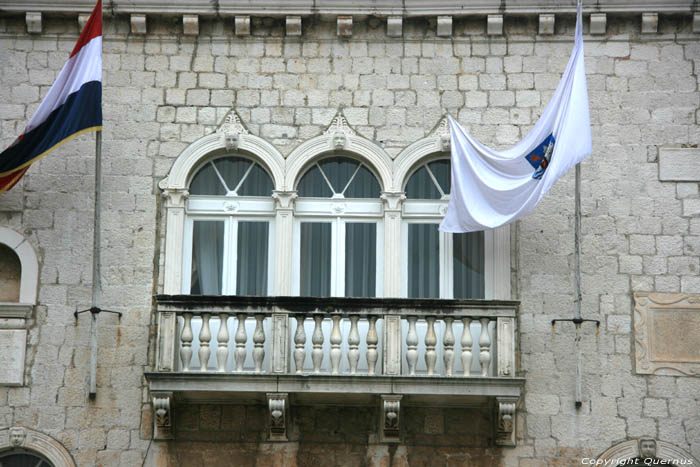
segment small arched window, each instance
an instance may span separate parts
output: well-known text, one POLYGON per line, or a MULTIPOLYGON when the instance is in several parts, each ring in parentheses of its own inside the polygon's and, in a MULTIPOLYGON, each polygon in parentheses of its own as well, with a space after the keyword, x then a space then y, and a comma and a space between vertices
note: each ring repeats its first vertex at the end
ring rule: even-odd
POLYGON ((297 184, 296 217, 294 239, 296 247, 294 253, 295 275, 293 285, 295 293, 304 296, 343 296, 372 297, 381 296, 383 247, 381 187, 376 177, 364 163, 344 155, 335 155, 316 162, 303 174, 297 184))
POLYGON ((207 161, 191 178, 185 228, 185 239, 183 289, 186 293, 208 295, 269 295, 272 290, 272 274, 274 205, 272 198, 273 182, 266 170, 255 160, 236 155, 228 155, 207 161))
POLYGON ((416 298, 485 298, 485 263, 484 232, 478 232, 455 234, 440 232, 438 228, 448 202, 451 185, 450 159, 439 159, 420 164, 409 177, 405 185, 404 226, 404 291, 407 297, 416 298))
POLYGON ((20 302, 21 264, 19 258, 12 248, 4 244, 0 243, 0 302, 20 302))

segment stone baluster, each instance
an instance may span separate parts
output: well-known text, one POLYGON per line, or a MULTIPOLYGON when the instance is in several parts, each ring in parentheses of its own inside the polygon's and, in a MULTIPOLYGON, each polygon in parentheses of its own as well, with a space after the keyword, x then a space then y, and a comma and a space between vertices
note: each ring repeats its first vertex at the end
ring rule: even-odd
POLYGON ((471 367, 473 355, 472 354, 472 349, 473 341, 471 333, 470 326, 472 319, 470 318, 462 318, 463 326, 463 331, 461 340, 462 354, 462 360, 463 366, 464 376, 470 376, 471 367))
POLYGON ((322 350, 324 339, 322 325, 323 316, 319 315, 315 315, 314 318, 315 326, 312 338, 313 349, 312 352, 312 358, 314 373, 320 373, 321 366, 323 358, 323 350, 322 350))
POLYGON ((454 360, 454 350, 455 338, 452 327, 453 318, 449 317, 444 318, 445 324, 445 333, 443 339, 443 350, 444 354, 443 356, 445 376, 452 376, 454 360))
POLYGON ((255 315, 256 325, 254 332, 253 339, 254 345, 253 358, 255 366, 255 373, 261 373, 265 353, 264 349, 265 337, 263 326, 263 321, 265 317, 262 315, 255 315))
POLYGON ((340 322, 341 316, 337 315, 333 315, 332 320, 333 324, 330 338, 331 346, 330 356, 332 369, 331 373, 335 375, 339 373, 339 365, 341 357, 341 350, 342 336, 340 332, 340 322))
POLYGON ((480 350, 479 359, 481 366, 481 377, 488 377, 489 366, 491 359, 491 353, 490 349, 491 343, 490 337, 488 331, 489 318, 480 318, 481 327, 481 331, 479 339, 479 344, 480 350))
POLYGON ((434 325, 436 318, 434 317, 426 317, 427 327, 425 339, 425 344, 426 348, 425 359, 428 375, 434 375, 437 357, 436 348, 437 340, 435 332, 434 325))
POLYGON ((302 374, 303 370, 303 366, 305 358, 305 353, 306 335, 304 327, 305 316, 297 316, 296 318, 297 324, 294 339, 295 346, 294 357, 296 369, 296 373, 302 374))
POLYGON ((208 367, 208 362, 211 352, 210 347, 211 333, 209 325, 210 317, 210 313, 204 313, 202 316, 202 326, 199 335, 199 341, 200 345, 198 353, 200 362, 200 371, 207 371, 208 367))
POLYGON ((227 326, 229 315, 225 313, 220 315, 220 324, 217 336, 218 347, 216 351, 218 371, 221 372, 225 372, 226 363, 228 358, 228 343, 230 338, 227 326))
POLYGON ((191 360, 192 356, 192 346, 193 334, 191 325, 192 313, 184 313, 184 324, 180 339, 181 339, 181 345, 180 354, 182 365, 182 371, 190 371, 191 360))
POLYGON ((235 335, 236 349, 234 354, 237 372, 242 372, 246 358, 246 349, 247 335, 245 327, 246 315, 244 314, 238 314, 237 319, 238 323, 237 330, 235 335))
POLYGON ((416 330, 416 325, 417 317, 413 316, 409 316, 407 319, 409 327, 406 339, 407 350, 406 357, 409 373, 411 376, 415 375, 416 367, 418 356, 417 346, 418 342, 418 336, 416 330))
POLYGON ((378 359, 378 350, 377 352, 378 337, 376 329, 377 316, 370 316, 368 319, 369 323, 369 327, 366 338, 367 348, 367 353, 366 357, 368 366, 368 375, 374 375, 376 371, 376 366, 378 359))
POLYGON ((351 326, 348 338, 349 351, 348 352, 348 358, 350 369, 350 374, 356 374, 359 358, 359 349, 360 337, 358 329, 358 324, 359 316, 353 315, 350 318, 351 326))

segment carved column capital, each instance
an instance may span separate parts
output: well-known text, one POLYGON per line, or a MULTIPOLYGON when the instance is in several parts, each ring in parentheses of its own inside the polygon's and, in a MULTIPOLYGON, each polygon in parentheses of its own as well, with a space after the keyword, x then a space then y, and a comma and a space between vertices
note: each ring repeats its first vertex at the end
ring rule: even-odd
POLYGON ((384 442, 395 443, 400 441, 400 402, 403 396, 399 395, 380 395, 380 425, 379 429, 380 433, 380 440, 384 442))
POLYGON ((287 441, 288 395, 287 393, 267 393, 269 416, 268 424, 269 428, 269 441, 287 441))
POLYGON ((496 402, 497 415, 496 413, 495 441, 496 445, 512 447, 516 446, 515 438, 516 430, 516 410, 518 399, 509 397, 497 397, 496 402))
POLYGON ((152 392, 154 415, 154 420, 153 433, 154 439, 159 440, 173 439, 172 428, 172 417, 171 408, 172 392, 152 392))
POLYGON ((277 211, 281 211, 288 210, 290 211, 294 209, 294 202, 298 197, 297 191, 286 191, 274 190, 272 196, 276 203, 275 207, 277 211))
POLYGON ((188 190, 184 189, 178 189, 164 188, 161 195, 165 200, 167 208, 184 208, 185 202, 189 195, 188 190))
POLYGON ((384 202, 385 205, 384 208, 385 211, 393 211, 400 212, 402 208, 402 202, 406 199, 405 192, 382 192, 380 197, 384 202))

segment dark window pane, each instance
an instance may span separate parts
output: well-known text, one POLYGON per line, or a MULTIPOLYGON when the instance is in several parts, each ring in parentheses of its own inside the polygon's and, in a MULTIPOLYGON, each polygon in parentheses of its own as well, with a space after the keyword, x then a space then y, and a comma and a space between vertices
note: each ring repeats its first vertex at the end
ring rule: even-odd
POLYGON ((23 453, 2 453, 0 456, 0 467, 53 467, 53 465, 39 457, 31 454, 23 453))
POLYGON ((240 221, 238 225, 237 266, 236 289, 236 295, 267 295, 269 222, 246 222, 240 221))
POLYGON ((235 157, 226 157, 224 158, 216 159, 214 163, 225 182, 229 190, 235 190, 252 162, 246 159, 235 157))
POLYGON ((297 186, 298 197, 319 197, 330 198, 333 194, 331 191, 317 166, 314 165, 311 169, 304 174, 297 186))
POLYGON ((439 298, 439 233, 437 224, 408 224, 408 298, 439 298))
POLYGON ((345 296, 360 297, 376 297, 376 223, 348 223, 344 226, 346 230, 345 259, 345 296))
POLYGON ((428 166, 432 172, 436 179, 442 190, 445 194, 449 194, 451 186, 451 171, 450 173, 451 164, 449 159, 443 159, 435 161, 429 163, 428 166))
POLYGON ((479 299, 484 298, 484 231, 478 232, 453 234, 453 273, 454 277, 453 292, 454 298, 474 298, 479 299))
POLYGON ((365 166, 361 166, 350 184, 344 194, 345 198, 379 198, 381 193, 381 188, 376 178, 365 166))
POLYGON ((357 168, 358 162, 350 158, 332 157, 320 161, 319 164, 333 188, 334 193, 342 193, 349 181, 351 177, 357 168))
POLYGON ((405 188, 406 197, 409 199, 440 199, 441 195, 434 182, 430 176, 425 166, 421 166, 409 179, 405 188))
POLYGON ((273 188, 272 178, 257 164, 255 164, 248 175, 243 182, 237 193, 240 196, 271 196, 273 188))
POLYGON ((224 223, 219 221, 195 221, 193 228, 192 263, 190 294, 195 295, 220 295, 222 291, 223 242, 224 238, 224 223))
POLYGON ((300 268, 300 296, 330 296, 331 272, 331 223, 301 223, 300 268))
POLYGON ((221 196, 226 195, 226 191, 215 171, 211 164, 212 163, 207 163, 194 177, 190 185, 190 193, 193 195, 212 195, 221 196))

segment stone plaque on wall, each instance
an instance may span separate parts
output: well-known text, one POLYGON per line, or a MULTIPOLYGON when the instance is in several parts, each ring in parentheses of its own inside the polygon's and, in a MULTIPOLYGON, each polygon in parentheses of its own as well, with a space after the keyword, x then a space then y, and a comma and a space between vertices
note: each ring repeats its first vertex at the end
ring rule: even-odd
POLYGON ((636 372, 642 374, 696 375, 700 374, 700 317, 700 294, 635 293, 634 331, 636 372))
POLYGON ((25 357, 26 329, 0 329, 0 385, 23 385, 24 363, 25 357))

